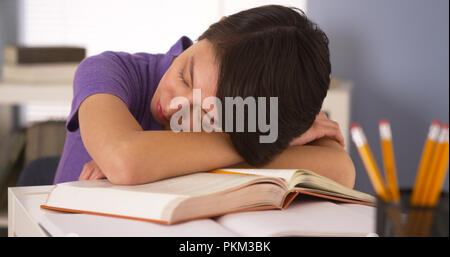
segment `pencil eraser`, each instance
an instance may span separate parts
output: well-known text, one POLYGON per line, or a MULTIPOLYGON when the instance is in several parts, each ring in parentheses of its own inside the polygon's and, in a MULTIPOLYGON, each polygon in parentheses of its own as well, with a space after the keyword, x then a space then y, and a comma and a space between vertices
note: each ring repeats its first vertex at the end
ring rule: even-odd
POLYGON ((381 125, 385 124, 389 124, 389 123, 387 119, 381 119, 379 123, 381 125))
POLYGON ((449 129, 449 125, 450 124, 446 123, 442 126, 442 129, 449 129))
POLYGON ((350 127, 351 130, 355 129, 360 127, 359 123, 355 122, 353 122, 350 127))
POLYGON ((432 125, 435 125, 439 126, 440 125, 440 121, 436 119, 432 121, 432 125))

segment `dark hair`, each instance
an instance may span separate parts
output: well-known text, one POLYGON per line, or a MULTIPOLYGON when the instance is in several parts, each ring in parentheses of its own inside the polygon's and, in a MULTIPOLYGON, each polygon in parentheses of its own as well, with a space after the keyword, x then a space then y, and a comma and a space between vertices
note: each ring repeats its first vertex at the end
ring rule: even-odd
POLYGON ((315 24, 308 20, 302 10, 276 5, 267 5, 239 12, 211 25, 197 40, 208 39, 214 47, 219 65, 218 87, 216 96, 224 103, 225 97, 278 97, 278 139, 273 143, 259 143, 259 136, 266 134, 258 130, 254 132, 229 132, 233 144, 238 153, 250 164, 254 166, 260 166, 267 163, 289 146, 290 142, 310 128, 321 108, 329 87, 331 68, 329 57, 328 38, 315 24))

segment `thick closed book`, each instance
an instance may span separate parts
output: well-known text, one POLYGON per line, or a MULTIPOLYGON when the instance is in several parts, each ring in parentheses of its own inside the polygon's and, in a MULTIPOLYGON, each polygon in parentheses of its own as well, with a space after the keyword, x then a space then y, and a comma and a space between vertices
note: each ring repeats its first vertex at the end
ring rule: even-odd
POLYGON ((4 46, 4 63, 13 64, 31 64, 54 63, 81 62, 86 56, 86 49, 81 47, 61 46, 17 46, 4 46))
POLYGON ((261 169, 225 169, 219 171, 196 173, 172 178, 146 184, 130 186, 116 185, 109 182, 105 179, 101 180, 67 182, 55 185, 42 208, 68 212, 92 214, 141 220, 166 224, 172 224, 195 219, 219 216, 223 214, 253 210, 284 209, 298 195, 305 194, 336 201, 364 204, 374 206, 375 200, 373 196, 351 189, 313 172, 305 170, 261 169))

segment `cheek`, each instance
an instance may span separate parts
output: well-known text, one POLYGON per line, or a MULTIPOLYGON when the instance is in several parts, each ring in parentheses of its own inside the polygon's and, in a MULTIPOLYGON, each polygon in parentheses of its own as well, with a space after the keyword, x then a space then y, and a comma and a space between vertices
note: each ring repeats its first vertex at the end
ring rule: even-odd
POLYGON ((160 100, 161 102, 165 102, 163 99, 167 98, 171 93, 172 91, 170 84, 166 76, 164 76, 161 80, 155 93, 154 98, 156 98, 156 100, 160 100))
POLYGON ((164 98, 163 96, 167 94, 168 88, 168 84, 166 81, 166 74, 165 74, 158 84, 154 94, 151 100, 150 108, 153 113, 156 114, 157 112, 157 105, 158 101, 162 102, 164 101, 160 98, 164 98))

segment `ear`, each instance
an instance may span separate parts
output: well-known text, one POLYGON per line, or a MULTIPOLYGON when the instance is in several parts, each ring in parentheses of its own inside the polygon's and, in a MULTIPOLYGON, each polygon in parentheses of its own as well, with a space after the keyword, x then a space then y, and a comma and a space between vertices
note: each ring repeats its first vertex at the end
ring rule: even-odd
POLYGON ((226 18, 226 16, 222 16, 220 20, 220 21, 226 18))

